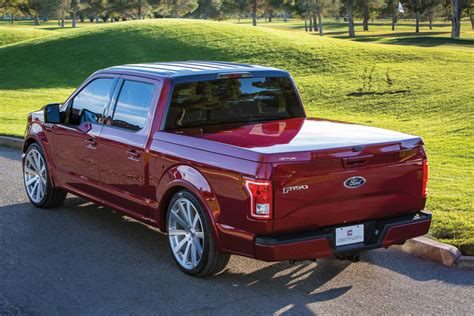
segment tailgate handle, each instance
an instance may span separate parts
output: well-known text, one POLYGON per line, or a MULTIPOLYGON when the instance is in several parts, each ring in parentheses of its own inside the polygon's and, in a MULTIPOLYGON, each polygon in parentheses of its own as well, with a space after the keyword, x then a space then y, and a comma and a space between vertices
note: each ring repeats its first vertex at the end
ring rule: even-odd
POLYGON ((344 168, 351 168, 363 166, 367 164, 369 160, 374 156, 372 155, 367 155, 363 156, 353 157, 347 158, 343 158, 343 164, 344 168))

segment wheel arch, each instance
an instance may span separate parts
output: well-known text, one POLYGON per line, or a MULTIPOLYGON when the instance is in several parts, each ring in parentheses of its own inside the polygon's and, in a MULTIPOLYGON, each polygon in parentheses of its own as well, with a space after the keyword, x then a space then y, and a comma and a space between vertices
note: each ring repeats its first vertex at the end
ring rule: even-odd
MULTIPOLYGON (((22 148, 22 152, 25 153, 29 146, 34 143, 38 143, 41 146, 39 142, 35 137, 31 136, 27 138, 26 138, 23 143, 22 148)), ((45 150, 42 147, 43 151, 45 150)))
POLYGON ((212 227, 212 234, 219 250, 221 249, 220 244, 219 237, 216 226, 216 221, 220 213, 220 207, 217 198, 214 193, 210 184, 203 174, 193 167, 188 165, 179 165, 169 168, 163 175, 157 188, 157 200, 160 201, 157 214, 155 219, 161 231, 166 232, 167 211, 172 198, 176 193, 182 190, 186 190, 194 195, 207 215, 212 227))
POLYGON ((53 165, 54 163, 51 158, 51 154, 49 149, 50 149, 48 141, 43 132, 38 134, 30 134, 24 139, 22 148, 22 152, 25 153, 30 146, 35 143, 40 147, 45 157, 48 169, 49 174, 51 175, 50 180, 53 187, 55 187, 56 182, 54 169, 53 165))

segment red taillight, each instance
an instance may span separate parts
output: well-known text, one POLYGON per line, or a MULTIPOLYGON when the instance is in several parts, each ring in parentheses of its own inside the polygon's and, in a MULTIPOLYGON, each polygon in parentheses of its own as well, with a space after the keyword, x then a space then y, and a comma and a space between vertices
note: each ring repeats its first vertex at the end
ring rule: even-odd
POLYGON ((423 170, 422 187, 422 196, 425 197, 427 196, 427 191, 428 173, 428 162, 425 158, 425 160, 423 160, 423 170))
POLYGON ((244 179, 244 183, 246 188, 250 195, 250 217, 258 219, 271 219, 273 210, 272 209, 272 184, 270 180, 250 180, 244 179))

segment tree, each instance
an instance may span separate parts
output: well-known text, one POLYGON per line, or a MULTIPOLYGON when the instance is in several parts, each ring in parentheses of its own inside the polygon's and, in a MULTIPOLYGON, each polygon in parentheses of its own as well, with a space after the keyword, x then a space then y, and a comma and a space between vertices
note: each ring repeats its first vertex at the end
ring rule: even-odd
POLYGON ((382 0, 355 0, 355 11, 358 16, 362 17, 363 23, 363 28, 364 32, 369 30, 368 25, 370 18, 374 17, 380 10, 383 6, 383 4, 382 0))
POLYGON ((461 29, 461 19, 463 15, 469 15, 471 22, 471 28, 474 29, 474 16, 473 0, 451 0, 451 8, 452 12, 451 23, 452 23, 451 38, 459 38, 461 29))
POLYGON ((151 12, 152 8, 152 6, 145 0, 136 0, 135 5, 136 9, 136 18, 139 19, 144 19, 144 18, 147 14, 151 12))
POLYGON ((224 14, 225 14, 224 10, 233 11, 235 7, 235 1, 216 0, 197 0, 197 9, 192 11, 192 15, 198 18, 206 19, 211 18, 218 19, 222 19, 224 14))
POLYGON ((283 15, 283 21, 286 22, 288 21, 288 15, 296 5, 297 0, 283 0, 283 3, 281 8, 283 15))
POLYGON ((257 25, 257 16, 259 12, 263 9, 265 4, 265 0, 250 0, 250 8, 252 19, 252 25, 255 26, 257 25))
POLYGON ((433 21, 436 15, 437 16, 442 16, 443 14, 443 7, 440 2, 436 4, 436 5, 428 7, 425 12, 424 17, 424 18, 428 20, 429 24, 429 29, 432 30, 433 25, 433 21))
POLYGON ((125 21, 132 17, 132 12, 135 7, 135 1, 121 0, 109 0, 109 4, 108 5, 107 10, 111 17, 117 21, 121 19, 125 21))
POLYGON ((232 1, 228 1, 224 2, 224 5, 226 12, 232 13, 236 13, 238 18, 238 22, 240 22, 240 18, 246 11, 247 13, 249 8, 249 4, 248 0, 234 0, 232 1))
POLYGON ((386 0, 385 5, 381 10, 380 13, 383 15, 387 16, 387 15, 391 16, 391 30, 393 31, 395 30, 395 26, 397 22, 398 16, 398 11, 397 11, 399 0, 386 0))
POLYGON ((350 38, 354 38, 356 37, 355 33, 353 17, 354 4, 354 0, 344 0, 347 2, 347 6, 348 26, 348 30, 349 36, 350 38))
POLYGON ((15 17, 23 16, 27 15, 28 5, 28 1, 26 0, 4 0, 0 2, 0 11, 1 13, 9 15, 11 23, 13 24, 14 22, 15 17))
POLYGON ((76 26, 77 21, 76 18, 77 12, 79 8, 79 0, 71 0, 70 3, 70 7, 72 19, 72 27, 75 28, 76 26))
POLYGON ((265 12, 266 12, 268 18, 268 22, 272 22, 274 12, 280 8, 283 3, 283 0, 265 0, 264 3, 265 12))
POLYGON ((305 30, 310 32, 314 30, 315 32, 319 32, 320 37, 324 35, 322 17, 326 11, 334 11, 338 3, 334 0, 303 0, 298 2, 296 9, 300 16, 304 17, 305 21, 305 30))
POLYGON ((461 1, 459 0, 451 0, 452 8, 452 23, 451 38, 456 38, 460 37, 461 17, 461 1))
POLYGON ((58 23, 61 28, 65 27, 65 18, 67 14, 69 11, 71 3, 70 0, 62 0, 62 1, 59 6, 59 18, 58 23))
MULTIPOLYGON (((406 6, 409 10, 415 14, 416 26, 416 33, 419 33, 419 27, 420 17, 423 13, 431 8, 439 4, 439 0, 409 0, 406 4, 406 6)), ((458 1, 456 0, 451 0, 454 1, 458 1)))
POLYGON ((471 26, 474 30, 473 4, 473 0, 445 0, 442 4, 445 14, 446 19, 451 21, 452 26, 451 33, 451 38, 456 38, 460 37, 461 23, 461 17, 465 16, 465 17, 469 16, 471 20, 471 26))
POLYGON ((28 0, 27 5, 27 13, 32 16, 33 16, 35 25, 39 25, 40 23, 39 19, 39 15, 43 8, 43 6, 45 6, 47 2, 47 0, 28 0))
POLYGON ((157 6, 158 8, 157 12, 161 15, 165 16, 178 17, 182 17, 192 13, 198 8, 198 0, 164 0, 157 6))
POLYGON ((469 17, 470 19, 471 25, 471 29, 474 30, 474 0, 466 0, 465 8, 463 11, 464 15, 469 17))
MULTIPOLYGON (((98 23, 100 17, 104 17, 103 15, 106 13, 107 9, 107 5, 108 5, 106 0, 88 0, 85 2, 80 4, 80 14, 82 14, 85 16, 92 22, 95 20, 96 23, 98 23)), ((105 23, 105 18, 104 21, 105 23)))

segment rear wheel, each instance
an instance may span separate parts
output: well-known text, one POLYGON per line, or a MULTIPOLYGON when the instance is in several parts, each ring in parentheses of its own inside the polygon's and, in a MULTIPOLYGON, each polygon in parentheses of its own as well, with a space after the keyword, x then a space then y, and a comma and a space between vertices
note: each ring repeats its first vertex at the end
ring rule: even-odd
POLYGON ((62 190, 52 187, 48 171, 47 163, 43 152, 41 148, 38 144, 34 143, 28 147, 23 160, 23 174, 25 190, 29 199, 33 205, 39 208, 52 208, 60 206, 66 198, 66 192, 62 190))
POLYGON ((223 270, 227 264, 230 258, 229 254, 219 252, 216 248, 215 242, 212 236, 210 223, 198 200, 188 191, 184 190, 174 195, 168 207, 167 220, 167 229, 169 240, 169 246, 176 263, 181 270, 188 274, 198 276, 207 276, 216 274, 223 270))

